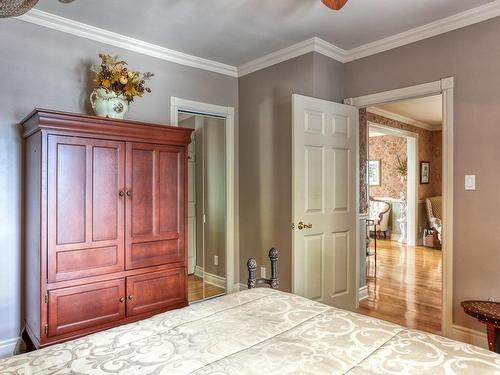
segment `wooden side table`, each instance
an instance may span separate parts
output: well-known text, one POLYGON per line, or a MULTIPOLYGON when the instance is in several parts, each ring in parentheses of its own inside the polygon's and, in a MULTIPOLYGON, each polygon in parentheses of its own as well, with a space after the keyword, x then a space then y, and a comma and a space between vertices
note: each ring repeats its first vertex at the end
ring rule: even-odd
POLYGON ((497 351, 497 333, 500 332, 500 303, 484 301, 463 301, 461 304, 466 314, 472 316, 482 323, 486 324, 487 330, 487 335, 489 350, 495 352, 497 351))

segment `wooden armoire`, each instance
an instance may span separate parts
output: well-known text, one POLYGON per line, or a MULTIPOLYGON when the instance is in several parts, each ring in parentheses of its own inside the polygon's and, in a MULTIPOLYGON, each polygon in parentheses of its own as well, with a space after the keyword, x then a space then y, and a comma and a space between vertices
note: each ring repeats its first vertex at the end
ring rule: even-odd
POLYGON ((36 109, 22 122, 24 138, 24 195, 25 307, 26 325, 24 335, 28 334, 35 347, 41 347, 147 317, 163 311, 187 305, 186 203, 187 199, 187 148, 192 130, 187 129, 36 109))

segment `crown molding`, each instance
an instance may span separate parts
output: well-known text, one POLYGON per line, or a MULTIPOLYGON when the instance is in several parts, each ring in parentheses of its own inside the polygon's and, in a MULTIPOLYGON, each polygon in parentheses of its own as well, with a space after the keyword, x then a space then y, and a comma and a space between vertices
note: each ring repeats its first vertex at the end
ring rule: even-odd
POLYGON ((32 9, 27 13, 17 18, 17 19, 34 24, 88 39, 128 50, 179 64, 222 74, 234 77, 237 77, 238 71, 236 67, 210 60, 191 55, 170 49, 120 34, 45 12, 36 9, 32 9))
POLYGON ((429 124, 404 116, 397 114, 393 112, 378 108, 374 107, 368 107, 367 112, 387 118, 420 128, 431 131, 438 131, 442 129, 442 125, 433 125, 429 124))
POLYGON ((238 68, 238 76, 240 77, 268 67, 294 58, 311 52, 317 52, 340 62, 345 62, 345 56, 346 52, 340 48, 317 37, 314 37, 298 43, 246 63, 238 68))
POLYGON ((352 61, 409 44, 432 37, 461 28, 485 21, 492 18, 500 16, 500 1, 496 0, 492 2, 430 23, 392 36, 345 51, 346 53, 346 62, 352 61))
POLYGON ((17 18, 23 21, 74 35, 132 51, 179 64, 214 72, 234 77, 240 77, 265 68, 311 52, 316 52, 343 63, 349 62, 396 48, 490 19, 500 16, 500 0, 495 1, 404 32, 347 50, 338 47, 317 37, 314 37, 256 59, 237 67, 187 54, 113 32, 35 9, 17 18))

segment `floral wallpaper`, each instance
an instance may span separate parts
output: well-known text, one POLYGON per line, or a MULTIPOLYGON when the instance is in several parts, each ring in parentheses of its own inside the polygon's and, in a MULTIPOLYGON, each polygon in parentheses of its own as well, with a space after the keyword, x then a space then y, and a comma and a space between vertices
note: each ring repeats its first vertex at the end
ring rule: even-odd
MULTIPOLYGON (((419 161, 430 161, 431 165, 431 178, 429 184, 419 184, 418 194, 420 200, 433 196, 442 195, 442 131, 430 131, 368 112, 362 108, 359 113, 360 125, 360 213, 366 213, 368 200, 367 183, 366 177, 367 175, 366 165, 368 158, 368 139, 367 134, 368 122, 377 123, 383 125, 416 133, 419 135, 419 161)), ((385 171, 382 170, 382 176, 385 171)))
POLYGON ((407 156, 407 143, 406 138, 389 135, 369 137, 369 160, 380 160, 380 180, 381 184, 378 186, 369 186, 369 195, 375 197, 390 197, 399 199, 402 191, 406 197, 407 184, 406 181, 402 181, 400 176, 397 171, 398 157, 403 161, 407 156))

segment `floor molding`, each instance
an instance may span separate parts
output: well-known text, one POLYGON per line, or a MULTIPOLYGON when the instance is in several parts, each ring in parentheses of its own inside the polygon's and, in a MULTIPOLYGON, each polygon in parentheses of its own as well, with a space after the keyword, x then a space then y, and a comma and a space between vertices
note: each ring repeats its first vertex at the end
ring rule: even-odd
POLYGON ((469 328, 453 324, 452 326, 451 333, 452 333, 451 338, 460 341, 468 343, 487 349, 488 347, 487 337, 486 333, 477 331, 469 328))
POLYGON ((13 338, 8 340, 0 341, 0 359, 10 357, 13 355, 19 338, 13 338))
POLYGON ((103 29, 46 12, 34 9, 16 19, 99 42, 179 64, 214 72, 233 77, 240 77, 276 64, 314 51, 343 63, 352 61, 373 55, 435 36, 494 18, 500 16, 500 0, 495 1, 388 37, 347 50, 338 47, 333 44, 316 37, 311 38, 279 50, 246 63, 238 67, 184 53, 103 29))
POLYGON ((204 278, 204 281, 209 284, 222 288, 226 289, 226 278, 213 274, 205 272, 204 273, 203 267, 196 265, 194 275, 201 278, 204 278))
POLYGON ((366 285, 364 286, 359 288, 359 292, 358 299, 360 301, 366 298, 368 298, 368 286, 366 285))

